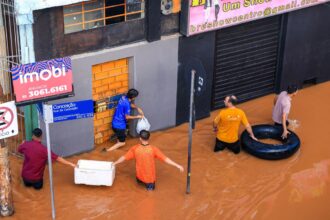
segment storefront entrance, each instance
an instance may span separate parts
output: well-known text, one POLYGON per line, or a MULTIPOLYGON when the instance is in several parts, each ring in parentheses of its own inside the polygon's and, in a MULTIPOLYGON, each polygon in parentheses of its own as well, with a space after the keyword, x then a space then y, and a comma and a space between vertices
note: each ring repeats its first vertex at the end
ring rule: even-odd
POLYGON ((215 60, 212 99, 212 109, 217 109, 223 107, 223 100, 226 95, 234 94, 238 97, 240 101, 245 101, 275 92, 275 81, 278 56, 278 52, 281 24, 281 15, 259 20, 240 25, 219 30, 216 33, 216 39, 215 60))

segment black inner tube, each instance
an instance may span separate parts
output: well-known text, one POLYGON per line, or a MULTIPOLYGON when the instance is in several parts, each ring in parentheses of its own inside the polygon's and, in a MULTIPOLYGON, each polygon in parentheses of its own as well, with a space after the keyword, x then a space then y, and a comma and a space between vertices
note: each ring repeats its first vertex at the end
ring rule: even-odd
POLYGON ((244 131, 241 136, 241 140, 242 148, 249 153, 259 158, 271 160, 275 160, 287 158, 293 154, 299 149, 300 145, 300 141, 298 137, 295 133, 291 131, 287 138, 283 140, 281 136, 283 132, 282 126, 264 125, 257 125, 252 127, 253 131, 255 135, 258 139, 266 139, 270 138, 283 142, 280 145, 276 144, 268 144, 257 141, 251 139, 247 131, 244 131))

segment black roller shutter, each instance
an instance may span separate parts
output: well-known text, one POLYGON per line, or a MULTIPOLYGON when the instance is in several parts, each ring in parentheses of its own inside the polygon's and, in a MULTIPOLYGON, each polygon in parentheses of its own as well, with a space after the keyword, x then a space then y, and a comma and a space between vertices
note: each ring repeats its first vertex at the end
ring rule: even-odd
POLYGON ((240 101, 244 101, 269 94, 274 92, 275 88, 275 80, 280 34, 281 16, 275 16, 224 29, 217 31, 216 36, 215 63, 215 70, 213 84, 213 98, 212 109, 223 107, 223 100, 226 95, 232 94, 237 95, 240 101))

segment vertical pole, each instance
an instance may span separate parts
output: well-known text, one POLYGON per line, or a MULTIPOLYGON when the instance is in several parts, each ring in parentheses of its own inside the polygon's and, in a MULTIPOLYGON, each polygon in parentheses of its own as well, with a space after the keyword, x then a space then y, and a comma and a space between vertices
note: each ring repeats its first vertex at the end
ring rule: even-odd
POLYGON ((46 131, 47 148, 48 158, 49 176, 50 183, 51 197, 52 215, 52 219, 55 220, 56 216, 55 204, 54 197, 53 180, 52 171, 52 165, 51 152, 50 143, 49 126, 49 122, 47 121, 45 121, 46 131))
POLYGON ((31 105, 31 109, 32 123, 32 130, 39 127, 38 112, 36 104, 32 104, 34 105, 31 105))
POLYGON ((194 91, 195 73, 196 73, 195 70, 192 70, 191 73, 191 83, 190 96, 190 100, 189 119, 189 132, 188 151, 188 156, 187 175, 187 180, 186 193, 189 194, 190 192, 190 186, 191 168, 191 157, 192 139, 193 120, 194 102, 194 91))
POLYGON ((24 122, 25 134, 25 138, 28 142, 29 141, 32 139, 32 112, 31 105, 27 106, 24 106, 24 122))

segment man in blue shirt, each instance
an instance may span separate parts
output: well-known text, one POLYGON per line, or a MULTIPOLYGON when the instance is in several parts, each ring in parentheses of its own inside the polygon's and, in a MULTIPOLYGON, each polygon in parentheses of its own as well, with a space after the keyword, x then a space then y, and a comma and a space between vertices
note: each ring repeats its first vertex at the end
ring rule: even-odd
POLYGON ((125 145, 126 135, 126 129, 127 121, 129 120, 143 118, 143 111, 134 104, 130 102, 135 100, 139 93, 136 89, 130 89, 127 93, 127 95, 122 97, 119 101, 113 117, 112 124, 112 128, 118 139, 117 143, 105 151, 112 151, 121 147, 125 145), (139 115, 135 116, 131 116, 131 108, 137 109, 139 115))

